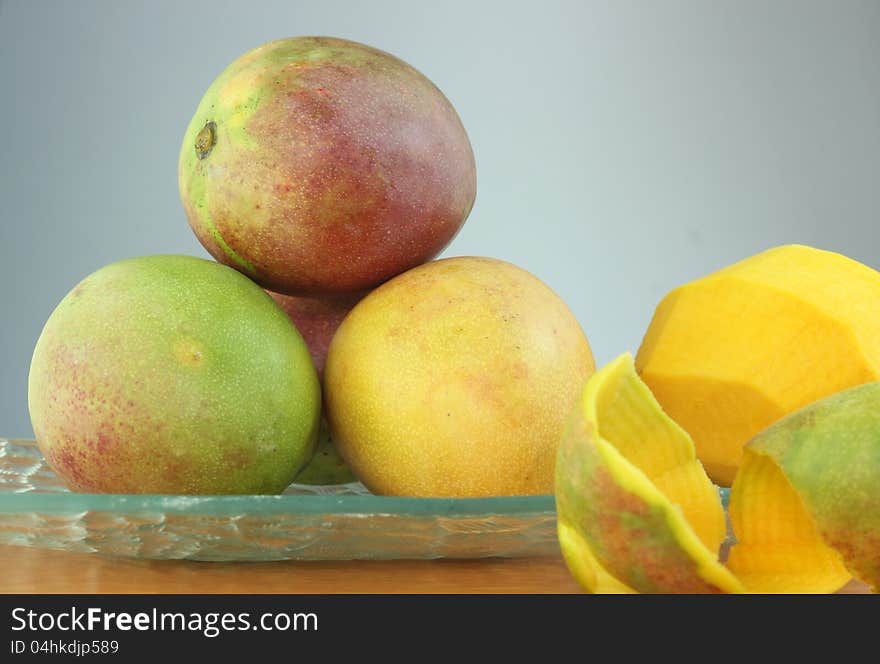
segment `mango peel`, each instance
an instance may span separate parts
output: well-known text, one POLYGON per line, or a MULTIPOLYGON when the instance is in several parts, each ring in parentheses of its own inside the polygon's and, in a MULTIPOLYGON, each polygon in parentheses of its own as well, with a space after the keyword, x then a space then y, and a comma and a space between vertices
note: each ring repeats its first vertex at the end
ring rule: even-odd
POLYGON ((596 373, 587 382, 581 398, 569 420, 558 453, 556 471, 556 495, 560 540, 566 559, 578 560, 580 567, 569 564, 573 573, 587 591, 614 590, 663 593, 735 592, 743 589, 735 578, 718 560, 718 552, 725 535, 725 519, 720 497, 697 460, 691 439, 662 410, 635 372, 631 355, 625 354, 596 373))
POLYGON ((743 465, 731 492, 730 516, 740 543, 731 550, 729 566, 754 589, 777 588, 790 593, 796 571, 801 574, 800 584, 813 583, 810 593, 837 590, 853 576, 869 585, 875 593, 880 587, 880 415, 880 382, 872 382, 828 396, 778 421, 755 437, 746 447, 743 465), (778 557, 775 569, 764 549, 778 557), (776 507, 787 500, 793 506, 787 509, 776 507), (759 503, 767 506, 759 513, 754 506, 759 503), (783 546, 788 555, 779 554, 783 546))
POLYGON ((556 471, 556 495, 560 546, 569 569, 587 592, 651 592, 655 593, 746 592, 769 593, 834 592, 855 576, 876 590, 880 581, 880 563, 876 555, 880 537, 880 382, 857 387, 815 402, 765 429, 746 446, 744 461, 731 490, 729 515, 736 540, 725 566, 719 558, 726 527, 720 495, 697 460, 692 438, 664 412, 636 371, 630 354, 624 354, 591 376, 569 420, 559 449, 556 471))

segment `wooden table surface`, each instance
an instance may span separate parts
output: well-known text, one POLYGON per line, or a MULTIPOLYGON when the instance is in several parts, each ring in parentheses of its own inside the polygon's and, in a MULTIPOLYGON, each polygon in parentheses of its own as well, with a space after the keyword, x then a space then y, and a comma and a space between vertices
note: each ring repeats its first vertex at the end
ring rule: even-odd
MULTIPOLYGON (((509 559, 410 561, 375 561, 228 563, 128 559, 14 546, 0 546, 0 593, 48 594, 67 593, 232 593, 258 594, 290 593, 579 593, 580 589, 569 573, 561 557, 509 559)), ((859 582, 850 582, 841 593, 865 593, 868 588, 859 582)))
POLYGON ((228 563, 124 559, 85 553, 73 553, 14 546, 0 546, 0 593, 249 593, 577 593, 579 588, 560 558, 411 561, 294 562, 228 563))

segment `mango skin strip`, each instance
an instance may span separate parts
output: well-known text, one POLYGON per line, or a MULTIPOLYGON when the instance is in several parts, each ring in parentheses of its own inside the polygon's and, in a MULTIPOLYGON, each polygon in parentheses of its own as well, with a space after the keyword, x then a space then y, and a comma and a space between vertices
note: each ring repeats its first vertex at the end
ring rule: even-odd
POLYGON ((557 464, 556 494, 561 544, 566 557, 576 559, 573 572, 587 590, 598 592, 634 590, 655 593, 699 593, 742 592, 742 586, 717 559, 717 552, 724 535, 724 515, 719 496, 697 460, 691 439, 667 417, 635 374, 631 355, 623 355, 590 378, 562 439, 557 464), (642 468, 661 472, 660 477, 680 474, 706 498, 696 503, 694 514, 702 523, 700 529, 714 550, 701 540, 680 507, 661 492, 642 468), (604 438, 600 427, 607 410, 623 417, 632 406, 636 407, 631 427, 613 426, 617 446, 604 438), (661 445, 651 445, 651 437, 644 438, 646 445, 638 445, 639 434, 658 432, 661 445), (697 472, 686 472, 692 466, 697 472))
MULTIPOLYGON (((813 542, 809 556, 815 559, 815 575, 829 575, 836 572, 838 578, 825 584, 832 585, 843 579, 842 585, 852 576, 867 584, 876 593, 880 588, 880 382, 871 382, 839 392, 792 413, 758 434, 746 446, 743 469, 732 487, 730 514, 743 545, 755 543, 755 526, 765 529, 761 536, 779 537, 778 530, 759 523, 749 512, 749 504, 761 499, 763 492, 774 491, 783 494, 774 500, 775 504, 793 500, 785 494, 791 493, 808 521, 795 541, 802 546, 805 541, 813 542), (750 476, 770 473, 778 477, 756 481, 750 476)), ((741 566, 751 553, 731 551, 731 566, 741 566)), ((786 592, 803 592, 793 584, 786 592)), ((796 514, 785 517, 790 520, 798 518, 796 514)))
POLYGON ((737 475, 731 493, 730 517, 738 542, 731 550, 727 564, 751 593, 831 593, 845 585, 851 577, 839 555, 824 543, 802 501, 778 466, 765 455, 746 449, 743 463, 737 475))

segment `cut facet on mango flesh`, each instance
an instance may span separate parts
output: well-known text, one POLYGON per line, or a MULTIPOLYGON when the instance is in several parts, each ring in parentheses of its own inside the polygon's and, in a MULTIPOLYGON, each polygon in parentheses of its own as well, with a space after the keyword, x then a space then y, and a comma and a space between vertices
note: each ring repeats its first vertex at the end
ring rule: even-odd
POLYGON ((843 255, 798 245, 774 248, 673 290, 659 304, 636 357, 636 368, 667 413, 693 437, 698 455, 712 480, 729 487, 741 462, 743 445, 760 431, 788 413, 848 387, 880 379, 880 273, 843 255))
POLYGON ((627 353, 594 374, 588 381, 562 439, 557 460, 556 483, 559 540, 567 566, 588 592, 679 592, 827 593, 837 591, 855 576, 877 590, 880 577, 880 381, 856 387, 824 398, 779 420, 750 441, 731 491, 729 514, 737 541, 731 550, 727 568, 716 557, 726 529, 719 495, 696 458, 691 438, 666 415, 635 371, 631 357, 627 353))
POLYGON ((702 469, 689 436, 662 412, 660 406, 636 374, 631 356, 625 354, 595 374, 587 383, 561 443, 557 464, 556 493, 561 547, 573 573, 587 590, 598 592, 740 592, 743 587, 718 560, 718 552, 726 532, 724 511, 717 491, 702 469))

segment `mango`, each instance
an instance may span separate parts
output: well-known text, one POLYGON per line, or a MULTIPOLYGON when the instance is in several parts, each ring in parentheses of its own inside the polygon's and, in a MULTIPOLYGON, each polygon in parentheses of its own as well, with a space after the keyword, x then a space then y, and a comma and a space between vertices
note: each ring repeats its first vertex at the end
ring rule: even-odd
POLYGON ((350 483, 358 481, 356 477, 340 455, 330 433, 325 417, 321 417, 317 446, 310 460, 294 478, 295 483, 309 485, 337 485, 350 483))
POLYGON ((742 584, 719 562, 720 548, 726 534, 725 516, 720 496, 696 457, 694 445, 687 433, 667 416, 636 373, 631 355, 625 353, 592 375, 584 387, 568 421, 559 447, 555 485, 560 545, 569 568, 587 592, 709 593, 742 591, 742 584))
POLYGON ((452 104, 426 76, 393 55, 359 43, 328 37, 301 37, 276 40, 249 51, 231 63, 207 89, 185 132, 178 164, 180 197, 191 227, 210 254, 275 292, 306 296, 366 290, 437 255, 455 236, 470 213, 476 194, 476 166, 468 136, 452 104))
POLYGON ((738 542, 731 550, 729 566, 754 592, 828 592, 840 589, 853 575, 877 592, 880 587, 880 411, 880 383, 874 382, 839 392, 800 409, 759 433, 745 448, 744 461, 731 490, 730 516, 738 542))
POLYGON ((268 291, 268 293, 285 312, 302 336, 307 345, 320 379, 322 377, 328 349, 333 336, 344 318, 353 307, 367 293, 363 292, 349 293, 333 297, 296 297, 268 291))
POLYGON ((666 412, 693 437, 699 457, 713 481, 729 487, 742 461, 742 446, 757 433, 789 413, 830 394, 880 378, 880 273, 844 256, 806 246, 792 245, 771 249, 671 291, 658 305, 635 360, 637 369, 666 412))
POLYGON ((73 491, 109 493, 205 494, 274 494, 285 489, 315 450, 321 404, 320 385, 305 343, 285 314, 261 288, 235 270, 212 261, 186 256, 150 256, 125 260, 103 267, 80 282, 60 303, 49 318, 35 346, 29 375, 28 398, 30 415, 38 445, 49 464, 73 491))
MULTIPOLYGON (((323 378, 323 371, 330 343, 339 325, 350 310, 366 294, 360 291, 334 297, 314 298, 292 296, 266 291, 287 314, 305 340, 320 380, 323 378)), ((326 422, 326 417, 322 415, 317 448, 312 458, 296 477, 296 483, 314 485, 343 484, 357 480, 337 451, 326 422)))
POLYGON ((560 297, 531 273, 504 261, 478 257, 459 257, 435 261, 410 270, 377 288, 356 305, 341 324, 329 347, 324 377, 326 410, 331 430, 343 458, 369 490, 377 494, 456 497, 551 494, 556 452, 566 417, 585 379, 595 368, 588 340, 574 315, 560 297))
POLYGON ((855 387, 819 400, 774 423, 750 441, 730 492, 729 518, 732 529, 727 565, 722 565, 725 520, 718 492, 702 469, 689 435, 663 412, 657 400, 636 373, 630 354, 624 354, 592 375, 572 413, 560 446, 556 472, 556 497, 560 548, 571 572, 586 591, 601 593, 695 593, 699 592, 826 593, 840 589, 855 577, 875 590, 880 586, 880 509, 880 381, 855 387))

